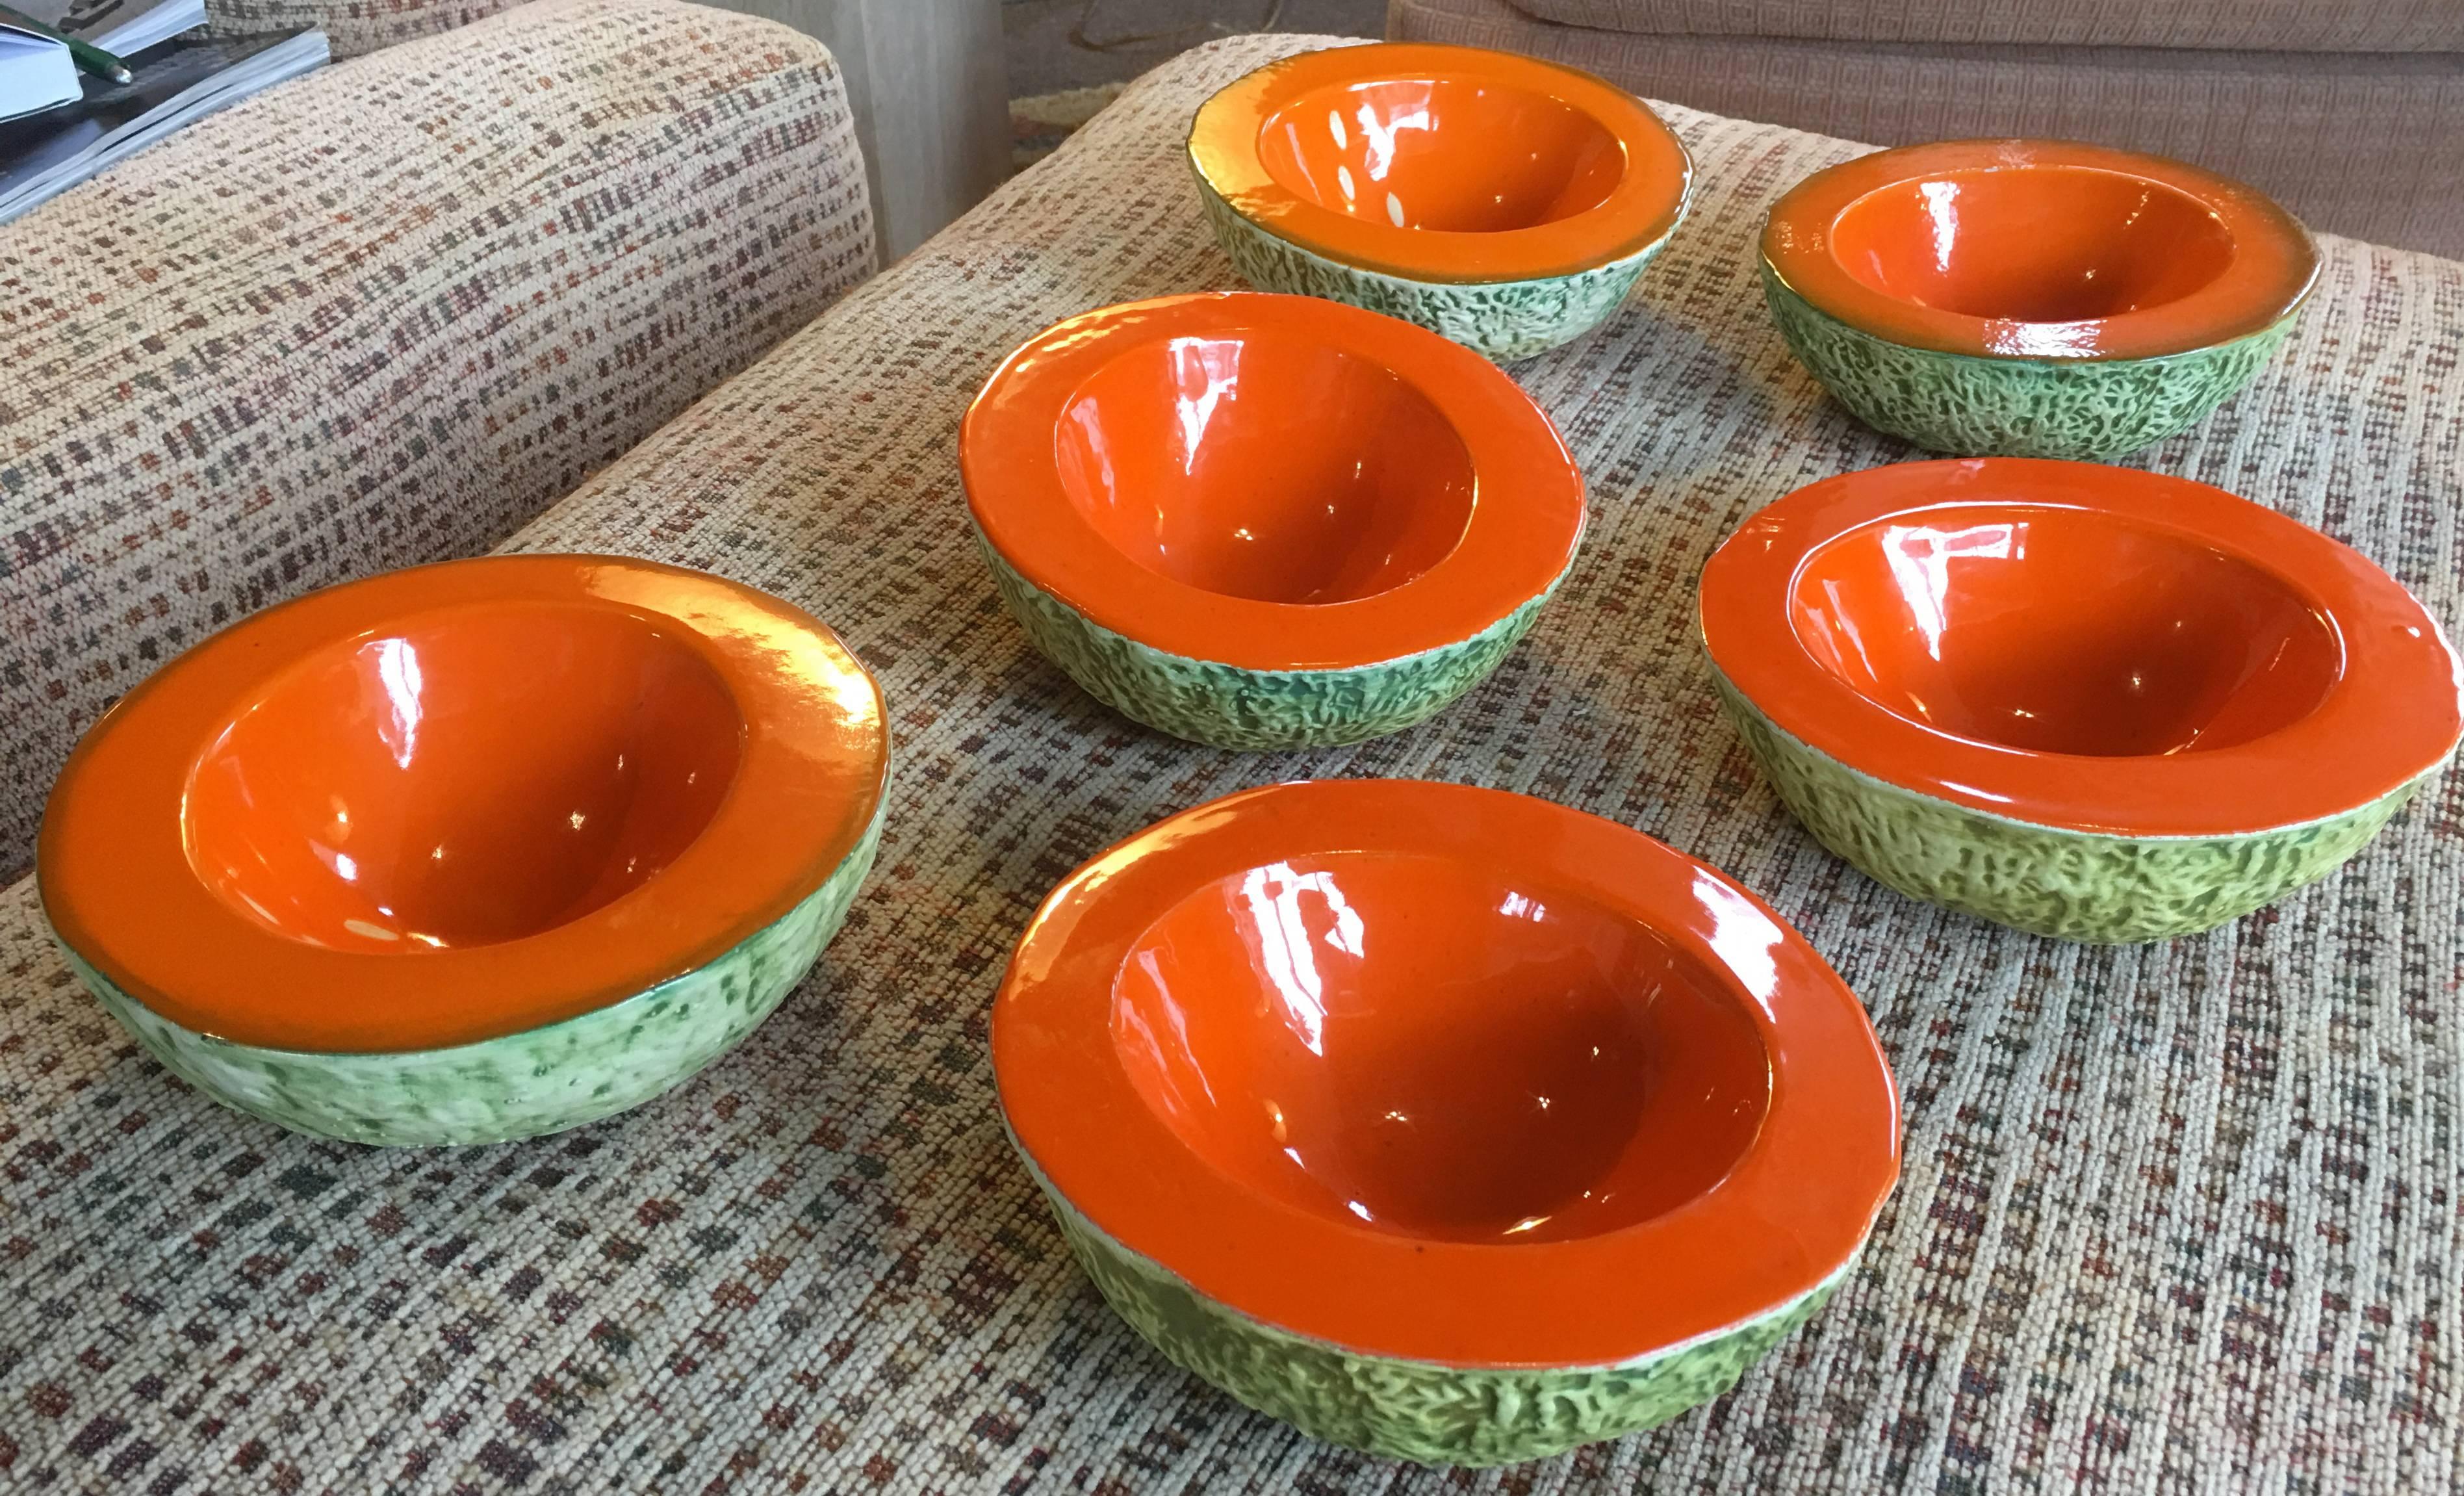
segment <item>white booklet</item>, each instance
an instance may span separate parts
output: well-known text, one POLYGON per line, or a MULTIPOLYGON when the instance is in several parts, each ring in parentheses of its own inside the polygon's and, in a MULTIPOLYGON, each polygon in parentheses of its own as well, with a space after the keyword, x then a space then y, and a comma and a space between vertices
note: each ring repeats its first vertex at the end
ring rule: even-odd
POLYGON ((0 16, 0 119, 45 110, 82 97, 77 70, 67 48, 52 37, 11 24, 0 16))
POLYGON ((124 58, 207 23, 206 0, 11 0, 11 6, 35 20, 124 58))

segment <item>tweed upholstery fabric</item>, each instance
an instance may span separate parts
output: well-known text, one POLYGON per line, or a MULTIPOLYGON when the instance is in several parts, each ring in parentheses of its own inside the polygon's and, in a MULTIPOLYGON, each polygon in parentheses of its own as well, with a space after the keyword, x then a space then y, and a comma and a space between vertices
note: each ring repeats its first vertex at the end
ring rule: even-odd
POLYGON ((271 602, 375 570, 485 550, 870 273, 874 238, 843 78, 821 45, 775 24, 667 0, 548 0, 461 31, 330 69, 201 121, 168 142, 0 230, 0 613, 11 637, 0 677, 0 872, 23 871, 48 783, 82 729, 127 686, 204 634, 271 602))
MULTIPOLYGON (((1166 65, 1040 165, 520 532, 522 549, 614 549, 710 568, 781 593, 835 624, 885 683, 898 756, 879 864, 816 977, 734 1055, 670 1098, 567 1136, 461 1152, 396 1155, 311 1142, 221 1111, 165 1080, 69 980, 22 884, 0 901, 0 1480, 85 1490, 1286 1492, 2449 1491, 2464 1479, 2459 1148, 2464 1137, 2464 775, 2444 776, 2343 873, 2207 937, 2101 950, 2025 936, 1904 900, 1845 869, 1787 820, 1721 715, 1693 627, 1693 577, 1714 544, 1759 505, 1815 477, 1908 455, 1826 404, 1769 326, 1747 248, 1762 209, 1789 183, 1857 146, 1671 108, 1701 170, 1698 209, 1604 331, 1517 369, 1587 468, 1593 524, 1562 592, 1498 673, 1429 724, 1353 749, 1247 757, 1172 740, 1111 715, 1033 653, 1001 610, 966 523, 954 447, 962 407, 1005 350, 1055 318, 1111 300, 1229 283, 1180 157, 1186 118, 1207 92, 1304 38, 1220 42, 1166 65), (1460 1481, 1313 1445, 1179 1375, 1114 1320, 1075 1267, 1001 1131, 986 1051, 986 1006, 1020 927, 1051 884, 1094 850, 1180 806, 1283 777, 1373 774, 1460 779, 1543 795, 1631 823, 1729 869, 1794 920, 1867 1001, 1903 1089, 1907 1169, 1867 1256, 1830 1307, 1717 1405, 1611 1446, 1460 1481)), ((2453 621, 2464 597, 2464 266, 2328 239, 2322 292, 2283 357, 2218 416, 2143 460, 2233 487, 2362 546, 2453 621)))
POLYGON ((304 28, 320 29, 327 36, 334 59, 353 57, 464 26, 517 5, 522 0, 208 0, 208 30, 216 34, 247 34, 304 28))
MULTIPOLYGON (((2464 251, 2464 53, 2284 53, 2115 47, 1948 46, 1719 35, 1636 34, 1540 21, 1507 0, 1389 0, 1388 35, 1397 39, 1453 42, 1519 52, 1589 69, 1640 94, 1721 113, 1892 146, 1944 139, 2017 135, 2079 140, 2183 158, 2262 187, 2317 229, 2455 257, 2464 251)), ((2141 6, 2145 15, 2171 15, 2170 6, 2141 6)), ((2035 14, 2036 7, 2008 6, 1995 13, 2035 14)))
POLYGON ((1537 18, 1572 25, 1657 35, 1705 34, 1958 44, 2000 43, 2315 52, 2464 51, 2464 9, 2448 0, 2038 0, 2023 5, 2005 0, 1510 0, 1516 8, 1537 18))

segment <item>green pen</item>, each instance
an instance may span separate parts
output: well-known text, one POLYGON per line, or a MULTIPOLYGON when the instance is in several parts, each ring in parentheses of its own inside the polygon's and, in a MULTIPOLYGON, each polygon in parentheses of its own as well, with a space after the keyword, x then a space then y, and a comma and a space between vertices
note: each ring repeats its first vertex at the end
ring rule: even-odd
POLYGON ((67 46, 74 61, 78 67, 117 83, 126 84, 133 81, 133 75, 120 57, 75 36, 69 35, 4 5, 0 5, 0 15, 17 27, 57 39, 67 46))

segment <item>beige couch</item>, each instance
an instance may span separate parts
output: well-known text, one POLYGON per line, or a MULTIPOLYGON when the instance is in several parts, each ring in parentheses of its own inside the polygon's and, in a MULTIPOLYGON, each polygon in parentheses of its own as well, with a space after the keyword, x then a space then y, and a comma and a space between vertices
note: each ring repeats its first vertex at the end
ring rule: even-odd
POLYGON ((48 784, 78 735, 121 693, 192 642, 247 613, 329 583, 486 549, 871 274, 875 246, 864 172, 838 68, 820 43, 768 21, 661 0, 544 0, 447 30, 495 6, 480 0, 217 0, 217 27, 329 25, 339 52, 368 52, 223 112, 0 229, 0 878, 25 869, 48 784))
POLYGON ((1389 0, 1390 37, 1464 43, 1522 52, 1587 68, 1647 97, 1880 144, 1978 136, 2024 135, 2085 140, 2179 157, 2260 186, 2320 230, 2464 258, 2464 0, 1389 0))

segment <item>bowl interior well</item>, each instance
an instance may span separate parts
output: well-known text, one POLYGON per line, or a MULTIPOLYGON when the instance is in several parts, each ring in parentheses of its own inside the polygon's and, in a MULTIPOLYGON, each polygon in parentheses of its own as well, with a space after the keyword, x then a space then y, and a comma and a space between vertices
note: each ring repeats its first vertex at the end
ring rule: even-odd
POLYGON ((2109 757, 2172 754, 2241 744, 2292 724, 2315 709, 2343 673, 2343 648, 2334 627, 2289 582, 2194 538, 2093 510, 2019 505, 1945 506, 1878 521, 1830 542, 1807 557, 1795 576, 1791 605, 1794 633, 1815 660, 1862 695, 1902 717, 1971 741, 2045 753, 2109 757))
POLYGON ((328 648, 277 676, 209 740, 193 766, 182 813, 190 867, 224 900, 284 936, 342 950, 394 953, 497 942, 540 933, 602 907, 667 867, 710 823, 737 770, 745 726, 734 695, 713 666, 660 624, 611 605, 580 602, 487 605, 450 608, 328 648))
POLYGON ((2123 173, 2080 166, 2038 165, 1952 171, 1890 185, 1851 202, 1831 226, 1831 251, 1846 273, 1886 297, 1962 316, 2032 322, 2095 320, 2179 300, 2222 277, 2234 258, 2233 237, 2210 209, 2176 187, 2123 173))
POLYGON ((1622 179, 1626 154, 1615 134, 1592 115, 1541 92, 1463 78, 1423 77, 1331 85, 1306 93, 1268 118, 1258 140, 1262 165, 1286 190, 1326 209, 1399 227, 1460 232, 1493 232, 1529 228, 1590 210, 1605 201, 1622 179))
POLYGON ((1513 1243, 1583 1237, 1642 1221, 1701 1196, 1727 1175, 1754 1138, 1771 1103, 1770 1057, 1742 1000, 1712 980, 1647 926, 1579 894, 1523 886, 1507 871, 1419 854, 1355 852, 1303 857, 1251 869, 1192 892, 1135 941, 1115 982, 1112 1041, 1139 1094, 1199 1158, 1267 1196, 1318 1215, 1420 1238, 1513 1243))
POLYGON ((1055 430, 1057 471, 1067 496, 1106 540, 1143 567, 1192 586, 1235 597, 1285 604, 1333 604, 1369 597, 1406 583, 1443 560, 1460 542, 1472 516, 1476 486, 1469 451, 1444 416, 1417 387, 1384 365, 1284 329, 1173 338, 1137 345, 1107 363, 1073 395, 1055 430))

